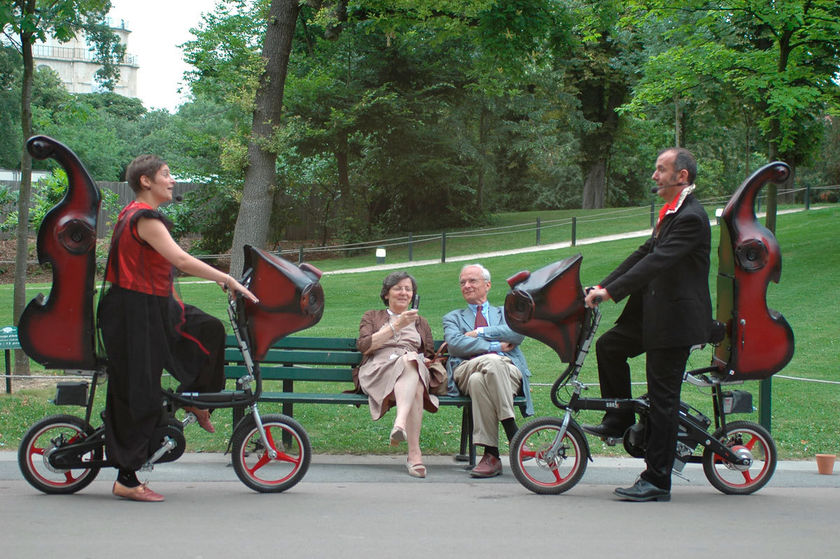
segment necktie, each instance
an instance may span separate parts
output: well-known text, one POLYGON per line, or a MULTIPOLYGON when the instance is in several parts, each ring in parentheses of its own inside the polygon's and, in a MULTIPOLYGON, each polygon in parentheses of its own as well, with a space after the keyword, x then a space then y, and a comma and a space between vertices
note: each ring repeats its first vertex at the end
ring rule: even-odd
POLYGON ((482 313, 483 305, 478 305, 476 309, 476 315, 474 327, 476 328, 489 326, 488 325, 487 321, 482 313))

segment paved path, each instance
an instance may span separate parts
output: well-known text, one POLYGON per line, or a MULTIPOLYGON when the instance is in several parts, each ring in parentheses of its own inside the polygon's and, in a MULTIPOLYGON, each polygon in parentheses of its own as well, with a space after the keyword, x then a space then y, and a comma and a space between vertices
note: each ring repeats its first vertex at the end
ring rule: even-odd
POLYGON ((524 489, 512 477, 505 461, 505 475, 489 480, 473 480, 449 457, 426 457, 430 477, 420 481, 405 475, 402 456, 316 456, 305 480, 284 494, 255 494, 238 481, 226 457, 218 454, 185 454, 178 462, 160 465, 148 476, 154 488, 168 497, 166 503, 134 503, 115 499, 109 494, 114 472, 105 470, 91 486, 73 496, 44 496, 20 479, 14 452, 0 452, 0 554, 6 558, 87 557, 91 558, 169 556, 204 558, 256 556, 365 558, 581 556, 672 557, 707 559, 725 552, 735 556, 825 558, 840 556, 840 540, 836 536, 840 502, 840 474, 818 475, 813 461, 781 463, 769 485, 750 497, 725 496, 710 487, 698 466, 685 467, 690 481, 676 479, 671 503, 628 503, 615 500, 611 490, 617 485, 631 485, 643 462, 628 458, 596 458, 579 484, 563 496, 537 496, 524 489))

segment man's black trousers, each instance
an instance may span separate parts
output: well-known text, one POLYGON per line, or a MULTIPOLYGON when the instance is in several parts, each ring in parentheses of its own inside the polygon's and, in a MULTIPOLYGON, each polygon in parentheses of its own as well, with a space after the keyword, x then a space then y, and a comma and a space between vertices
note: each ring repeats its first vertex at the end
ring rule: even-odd
MULTIPOLYGON (((647 468, 640 476, 659 488, 671 490, 671 475, 675 454, 678 429, 678 413, 682 380, 690 348, 657 348, 646 351, 646 374, 650 406, 649 421, 649 434, 645 459, 647 468)), ((628 358, 637 356, 644 352, 640 324, 619 323, 600 337, 596 344, 596 350, 602 398, 632 398, 628 358)), ((625 427, 633 423, 633 418, 609 412, 605 415, 604 423, 625 427)))

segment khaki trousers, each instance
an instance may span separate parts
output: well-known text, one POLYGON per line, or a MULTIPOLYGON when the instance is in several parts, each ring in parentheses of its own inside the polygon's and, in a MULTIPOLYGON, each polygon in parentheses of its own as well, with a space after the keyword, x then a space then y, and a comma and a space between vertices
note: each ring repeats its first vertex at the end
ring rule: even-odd
POLYGON ((514 417, 514 396, 519 392, 522 381, 522 374, 508 357, 495 354, 484 354, 463 362, 452 372, 456 384, 462 393, 470 396, 472 401, 473 433, 473 443, 477 445, 499 447, 499 421, 514 417))

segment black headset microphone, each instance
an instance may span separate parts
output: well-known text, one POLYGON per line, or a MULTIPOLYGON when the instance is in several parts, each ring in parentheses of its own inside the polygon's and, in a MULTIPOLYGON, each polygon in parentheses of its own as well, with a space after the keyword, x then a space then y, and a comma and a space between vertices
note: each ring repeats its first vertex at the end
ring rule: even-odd
POLYGON ((650 192, 655 194, 659 192, 660 190, 671 187, 680 186, 689 186, 689 184, 684 182, 678 182, 680 183, 675 183, 663 186, 661 186, 657 185, 650 188, 650 192))
POLYGON ((183 196, 181 195, 175 195, 174 194, 173 199, 175 202, 182 202, 183 200, 183 196))

